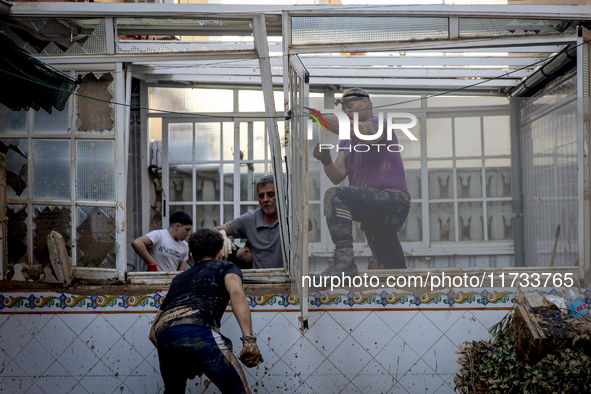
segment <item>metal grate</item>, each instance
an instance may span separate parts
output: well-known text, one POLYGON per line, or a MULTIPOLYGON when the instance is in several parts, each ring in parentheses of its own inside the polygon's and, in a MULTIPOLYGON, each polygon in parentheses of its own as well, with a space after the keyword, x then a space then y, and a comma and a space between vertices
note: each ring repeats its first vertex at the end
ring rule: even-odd
POLYGON ((292 17, 292 45, 355 43, 393 41, 413 41, 443 39, 448 39, 448 18, 417 17, 292 17))
POLYGON ((472 18, 459 18, 459 38, 492 37, 539 35, 570 34, 575 34, 575 27, 570 26, 570 21, 554 20, 511 19, 494 19, 472 18))

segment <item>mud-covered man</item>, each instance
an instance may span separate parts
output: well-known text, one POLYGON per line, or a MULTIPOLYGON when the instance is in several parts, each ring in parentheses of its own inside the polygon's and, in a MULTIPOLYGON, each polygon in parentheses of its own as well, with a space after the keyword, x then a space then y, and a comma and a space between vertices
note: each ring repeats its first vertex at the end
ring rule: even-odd
POLYGON ((242 332, 243 347, 239 359, 248 367, 254 367, 263 361, 252 330, 250 308, 242 288, 242 273, 238 267, 232 263, 221 260, 221 252, 224 240, 220 233, 211 229, 200 229, 190 236, 189 243, 191 253, 196 264, 191 268, 175 277, 153 323, 149 337, 153 344, 157 347, 161 374, 164 381, 165 394, 185 393, 187 379, 203 373, 225 394, 235 394, 250 393, 243 370, 232 352, 232 344, 229 339, 220 334, 220 321, 230 299, 233 311, 242 332))
MULTIPOLYGON (((406 268, 404 254, 397 234, 405 221, 410 207, 410 195, 407 188, 404 168, 399 149, 386 149, 378 144, 398 145, 398 140, 393 131, 391 141, 385 141, 387 124, 384 118, 382 137, 371 140, 360 140, 354 132, 354 114, 358 113, 358 129, 360 134, 369 136, 378 134, 379 128, 379 118, 373 114, 373 105, 369 95, 364 89, 354 88, 344 92, 341 100, 342 108, 349 118, 351 139, 340 140, 336 161, 332 161, 330 149, 322 149, 317 145, 313 153, 314 157, 323 163, 325 174, 335 186, 348 177, 350 186, 334 187, 327 190, 324 197, 325 215, 332 240, 335 245, 335 254, 334 265, 320 274, 324 276, 341 275, 358 275, 357 267, 354 261, 353 244, 352 221, 360 222, 373 255, 371 259, 377 260, 377 266, 388 269, 399 268, 406 268), (365 146, 359 149, 354 148, 359 144, 370 146, 369 151, 365 146)), ((329 131, 339 135, 339 122, 336 115, 323 114, 329 131)))

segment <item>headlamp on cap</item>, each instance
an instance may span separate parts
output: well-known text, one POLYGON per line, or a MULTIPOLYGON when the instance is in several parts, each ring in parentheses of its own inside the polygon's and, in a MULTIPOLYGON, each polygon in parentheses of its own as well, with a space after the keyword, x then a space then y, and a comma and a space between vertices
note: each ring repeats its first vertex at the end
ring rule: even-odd
POLYGON ((345 96, 344 95, 342 99, 335 99, 333 100, 333 104, 338 105, 340 104, 345 105, 351 102, 356 101, 363 100, 363 98, 369 97, 369 95, 361 93, 352 93, 345 96))

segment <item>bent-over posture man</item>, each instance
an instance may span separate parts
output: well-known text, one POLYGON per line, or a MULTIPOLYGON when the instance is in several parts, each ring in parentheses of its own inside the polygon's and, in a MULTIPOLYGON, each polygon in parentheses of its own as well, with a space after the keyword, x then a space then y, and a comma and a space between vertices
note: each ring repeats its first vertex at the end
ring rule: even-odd
MULTIPOLYGON (((341 275, 357 275, 358 271, 354 261, 353 246, 352 220, 360 222, 373 256, 385 269, 406 268, 404 254, 397 234, 406 220, 410 206, 410 195, 407 189, 404 167, 399 149, 387 149, 385 145, 399 144, 396 135, 392 132, 392 140, 386 140, 386 119, 381 137, 368 141, 361 141, 354 133, 354 113, 358 113, 358 131, 365 136, 377 134, 379 117, 373 115, 372 104, 368 92, 359 88, 354 88, 343 93, 342 106, 350 120, 351 139, 340 140, 337 158, 333 164, 329 149, 322 149, 317 145, 313 153, 314 157, 322 162, 325 173, 333 184, 338 184, 348 177, 350 186, 329 188, 324 195, 325 214, 332 241, 335 245, 335 254, 334 265, 320 274, 324 276, 341 275), (371 146, 367 152, 365 147, 354 149, 359 143, 371 146)), ((324 115, 329 132, 339 134, 339 122, 335 114, 324 115)))
POLYGON ((260 208, 246 213, 231 221, 215 228, 224 236, 225 244, 222 256, 226 257, 232 252, 233 246, 232 241, 226 237, 226 234, 230 235, 235 238, 246 238, 248 241, 253 260, 252 268, 283 268, 283 262, 279 224, 274 183, 274 176, 271 174, 266 174, 257 181, 257 196, 260 208))
POLYGON ((187 266, 189 248, 188 244, 185 240, 190 233, 192 225, 192 219, 187 213, 178 211, 171 214, 169 221, 169 227, 166 229, 152 231, 147 234, 137 238, 132 242, 132 246, 135 251, 146 263, 148 267, 148 271, 184 271, 187 266))
POLYGON ((254 367, 263 361, 252 330, 250 310, 242 286, 242 274, 239 268, 232 263, 220 260, 224 240, 220 233, 211 229, 200 229, 190 236, 189 243, 191 252, 196 264, 188 270, 176 276, 171 283, 169 291, 156 316, 149 335, 151 341, 157 347, 161 373, 165 387, 165 394, 185 394, 187 379, 203 373, 214 383, 223 394, 237 394, 250 393, 243 371, 232 351, 232 344, 229 339, 220 334, 220 320, 229 301, 231 300, 232 309, 242 331, 243 348, 239 358, 247 367, 254 367))

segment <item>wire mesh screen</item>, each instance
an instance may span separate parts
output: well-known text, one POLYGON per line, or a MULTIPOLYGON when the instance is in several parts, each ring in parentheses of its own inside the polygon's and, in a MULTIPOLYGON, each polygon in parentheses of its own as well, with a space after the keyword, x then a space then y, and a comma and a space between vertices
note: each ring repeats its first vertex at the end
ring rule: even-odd
POLYGON ((552 20, 514 19, 459 18, 459 36, 462 38, 487 37, 519 36, 532 35, 575 34, 575 27, 570 26, 571 21, 552 20))
POLYGON ((443 39, 448 39, 448 18, 414 17, 292 17, 292 45, 331 44, 393 41, 413 41, 443 39))
POLYGON ((77 157, 76 166, 76 195, 78 200, 109 201, 115 201, 115 178, 114 174, 115 160, 115 141, 111 140, 76 140, 77 157))
POLYGON ((71 161, 70 140, 45 140, 37 139, 33 141, 33 198, 38 199, 67 200, 71 200, 71 161))

